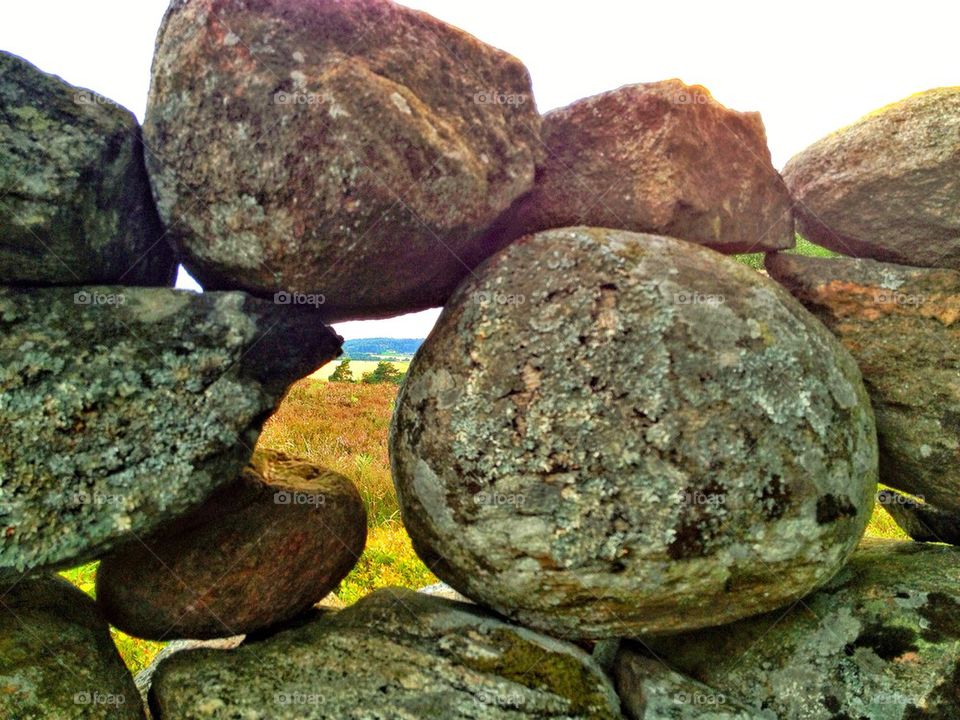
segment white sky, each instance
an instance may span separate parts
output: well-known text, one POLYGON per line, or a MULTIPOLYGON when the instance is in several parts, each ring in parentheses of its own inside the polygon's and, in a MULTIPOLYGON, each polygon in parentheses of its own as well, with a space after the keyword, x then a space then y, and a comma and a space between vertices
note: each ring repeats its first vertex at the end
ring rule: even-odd
MULTIPOLYGON (((801 3, 770 0, 661 0, 654 2, 624 0, 409 0, 406 4, 428 12, 518 56, 530 68, 539 109, 545 111, 620 85, 675 77, 707 86, 719 101, 738 110, 759 110, 764 118, 775 165, 780 168, 791 156, 822 136, 883 105, 924 89, 960 83, 960 4, 954 0, 915 0, 895 3, 806 0, 801 3)), ((0 10, 0 48, 19 54, 43 69, 116 100, 143 118, 154 38, 168 0, 4 0, 0 10)), ((344 337, 422 337, 431 329, 436 311, 392 320, 337 325, 344 337)))

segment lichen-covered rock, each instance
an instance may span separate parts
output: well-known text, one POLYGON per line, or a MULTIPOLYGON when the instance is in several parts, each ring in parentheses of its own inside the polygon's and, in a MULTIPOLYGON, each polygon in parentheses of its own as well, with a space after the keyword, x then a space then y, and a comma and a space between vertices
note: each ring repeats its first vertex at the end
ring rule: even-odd
POLYGON ((662 659, 719 691, 735 695, 752 706, 773 710, 780 718, 792 720, 835 720, 839 718, 868 718, 872 720, 956 720, 960 715, 960 549, 912 542, 867 539, 845 568, 823 589, 792 607, 786 614, 778 612, 707 631, 651 640, 648 645, 662 659))
POLYGON ((779 720, 772 711, 748 709, 734 698, 674 671, 662 661, 644 655, 635 648, 624 647, 617 655, 613 670, 614 681, 625 715, 632 720, 779 720))
POLYGON ((157 640, 177 638, 210 639, 261 631, 303 613, 337 587, 362 555, 366 537, 366 513, 361 496, 349 478, 274 451, 257 451, 236 482, 220 487, 194 512, 158 529, 151 537, 132 542, 102 559, 97 575, 97 600, 111 624, 133 636, 157 640))
POLYGON ((146 535, 164 522, 196 508, 217 486, 233 481, 248 461, 264 421, 278 404, 288 385, 338 355, 342 341, 308 309, 275 305, 237 293, 198 294, 158 288, 92 287, 88 288, 0 289, 0 493, 0 574, 36 568, 69 566, 94 558, 117 545, 146 535))
POLYGON ((878 494, 878 501, 906 534, 915 540, 923 542, 947 543, 960 546, 960 511, 946 511, 928 503, 921 503, 894 491, 884 490, 878 494))
POLYGON ((660 82, 631 85, 582 100, 544 115, 542 134, 547 153, 538 173, 534 190, 505 215, 491 234, 497 244, 540 230, 587 225, 666 235, 702 244, 728 254, 792 248, 795 242, 791 198, 781 177, 772 165, 760 114, 731 111, 715 101, 706 88, 671 80, 660 82))
POLYGON ((162 216, 171 221, 171 231, 192 273, 208 289, 243 289, 259 295, 282 290, 322 297, 325 316, 332 320, 385 316, 443 304, 469 268, 491 252, 477 239, 496 217, 532 187, 541 148, 538 137, 539 121, 526 69, 515 59, 432 17, 385 0, 180 0, 173 2, 160 30, 145 130, 149 144, 158 151, 148 161, 162 216))
POLYGON ((376 591, 349 608, 253 644, 249 640, 234 652, 194 651, 180 653, 161 665, 153 681, 150 703, 157 720, 189 720, 212 717, 261 717, 273 720, 323 720, 417 718, 452 720, 514 720, 549 718, 557 720, 613 720, 620 717, 619 702, 608 680, 585 653, 576 647, 508 624, 477 607, 398 589, 376 591))
POLYGON ((885 484, 922 497, 927 503, 960 513, 960 463, 956 462, 960 451, 960 272, 944 269, 930 270, 849 258, 812 258, 774 253, 766 258, 767 270, 833 331, 858 361, 875 411, 880 449, 880 479, 885 484))
POLYGON ((48 75, 19 57, 0 51, 0 283, 38 286, 95 284, 172 285, 176 266, 173 250, 164 233, 151 193, 143 158, 144 151, 139 126, 133 114, 91 91, 70 86, 58 77, 48 75))
POLYGON ((782 174, 797 203, 796 212, 799 229, 809 240, 846 255, 917 266, 960 268, 960 86, 939 88, 914 95, 876 111, 816 142, 787 163, 782 174))
POLYGON ((52 575, 40 575, 0 586, 0 716, 6 720, 85 720, 105 718, 120 720, 144 720, 143 706, 132 678, 116 650, 107 625, 91 599, 63 579, 52 575))
POLYGON ((745 266, 690 242, 613 230, 572 228, 527 236, 490 260, 456 294, 412 364, 397 404, 391 435, 391 458, 404 519, 417 550, 437 576, 468 597, 532 627, 568 637, 595 638, 670 632, 722 623, 766 611, 797 599, 832 576, 857 544, 873 506, 877 457, 874 420, 855 362, 830 333, 780 287, 745 266))

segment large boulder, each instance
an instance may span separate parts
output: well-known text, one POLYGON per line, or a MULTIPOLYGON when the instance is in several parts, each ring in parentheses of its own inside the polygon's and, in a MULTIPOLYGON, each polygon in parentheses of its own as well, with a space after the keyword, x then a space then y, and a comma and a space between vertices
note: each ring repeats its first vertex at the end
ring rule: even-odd
POLYGON ((103 559, 97 573, 97 600, 111 624, 134 636, 158 640, 177 638, 207 639, 236 636, 262 630, 300 615, 336 588, 362 555, 366 537, 366 513, 361 497, 351 481, 341 475, 272 451, 258 451, 236 481, 219 489, 196 511, 159 529, 153 536, 118 549, 103 559))
POLYGON ((111 284, 164 286, 172 284, 176 267, 173 250, 166 238, 150 191, 139 124, 130 112, 91 91, 73 87, 57 77, 44 73, 19 57, 0 51, 0 284, 49 285, 111 284))
POLYGON ((866 540, 847 566, 824 588, 788 610, 697 633, 649 640, 648 647, 667 663, 724 693, 740 697, 751 706, 773 710, 781 719, 832 720, 839 718, 868 718, 872 720, 953 720, 960 717, 960 549, 891 540, 866 540))
POLYGON ((344 718, 442 718, 446 720, 515 720, 549 718, 612 720, 620 718, 619 703, 611 685, 587 654, 574 646, 511 625, 474 606, 436 598, 406 590, 390 589, 374 593, 349 608, 256 643, 246 643, 234 651, 191 651, 179 653, 159 666, 151 690, 151 706, 157 720, 183 720, 213 717, 268 717, 272 720, 328 720, 344 718))
POLYGON ((144 720, 144 711, 140 696, 114 645, 108 626, 91 599, 67 582, 56 576, 43 574, 0 586, 0 717, 10 720, 83 720, 105 718, 121 720, 144 720))
POLYGON ((810 240, 843 254, 917 266, 960 268, 960 87, 946 87, 919 93, 874 112, 813 144, 788 162, 782 173, 797 202, 796 213, 800 231, 810 240))
POLYGON ((275 305, 237 293, 196 294, 166 289, 97 287, 44 289, 0 289, 0 505, 0 574, 44 567, 63 567, 89 560, 126 541, 144 536, 162 524, 197 507, 215 488, 236 478, 250 457, 263 422, 276 407, 289 385, 338 355, 342 341, 308 309, 275 305))
POLYGON ((702 244, 728 254, 792 248, 795 242, 791 198, 781 177, 773 167, 760 114, 735 112, 715 101, 706 88, 669 80, 660 82, 631 85, 579 101, 544 115, 542 133, 547 156, 539 169, 535 189, 505 216, 491 235, 497 244, 543 229, 588 225, 667 235, 702 244))
POLYGON ((945 269, 931 270, 846 258, 811 258, 776 253, 766 259, 767 270, 833 331, 858 361, 875 410, 880 449, 880 480, 888 485, 922 497, 930 504, 960 513, 960 464, 956 463, 960 446, 960 272, 945 269))
POLYGON ((384 316, 441 305, 471 266, 490 253, 477 238, 498 215, 532 187, 539 153, 539 121, 527 71, 517 60, 436 19, 385 0, 198 0, 172 3, 160 31, 145 129, 153 154, 147 157, 162 215, 169 223, 191 273, 208 289, 244 289, 258 295, 286 291, 322 305, 330 320, 384 316))
POLYGON ((617 654, 612 671, 616 688, 621 700, 624 712, 630 720, 779 720, 772 711, 759 711, 749 709, 735 699, 673 670, 661 660, 645 655, 631 647, 625 647, 617 654))
POLYGON ((792 602, 830 578, 843 563, 862 534, 873 506, 877 457, 874 420, 856 363, 829 332, 776 284, 743 265, 697 245, 674 239, 605 229, 574 228, 529 235, 494 257, 460 288, 412 364, 397 404, 390 442, 394 476, 405 521, 417 551, 438 577, 466 596, 530 626, 565 637, 595 638, 671 632, 729 622, 792 602))
POLYGON ((900 528, 912 539, 923 542, 949 543, 955 545, 960 545, 960 511, 947 511, 930 504, 918 501, 891 490, 883 490, 878 495, 878 501, 891 516, 900 528))

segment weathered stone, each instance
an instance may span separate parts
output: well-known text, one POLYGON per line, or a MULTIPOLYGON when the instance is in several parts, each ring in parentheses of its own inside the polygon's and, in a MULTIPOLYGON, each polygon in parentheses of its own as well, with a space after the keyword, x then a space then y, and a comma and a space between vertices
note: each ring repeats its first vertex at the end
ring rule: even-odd
POLYGON ((139 125, 131 112, 90 91, 70 86, 59 78, 45 73, 19 57, 0 51, 0 283, 38 286, 95 284, 172 285, 176 266, 173 249, 166 239, 151 193, 143 157, 144 152, 139 125))
POLYGON ((848 564, 826 587, 788 610, 689 635, 652 639, 648 644, 660 658, 719 691, 740 697, 750 705, 771 709, 782 719, 833 720, 840 718, 868 718, 872 720, 955 720, 960 714, 960 549, 909 542, 867 539, 848 564))
POLYGON ((225 651, 235 649, 244 641, 245 636, 236 636, 236 637, 211 640, 175 640, 165 645, 147 666, 142 669, 134 678, 134 682, 142 700, 148 711, 148 717, 151 717, 147 704, 154 677, 161 663, 176 654, 184 651, 204 649, 225 651))
POLYGON ((623 648, 617 655, 613 671, 614 680, 625 714, 632 720, 779 720, 772 711, 750 710, 735 699, 672 670, 662 661, 645 656, 633 648, 623 648))
POLYGON ((873 416, 855 362, 830 333, 780 287, 743 265, 690 242, 613 230, 573 228, 527 236, 493 258, 459 289, 413 363, 397 403, 391 437, 391 457, 404 520, 415 547, 438 577, 466 596, 530 626, 566 637, 596 638, 670 632, 722 623, 769 610, 801 597, 836 573, 861 536, 873 505, 877 457, 873 416))
POLYGON ((90 598, 61 578, 49 574, 22 579, 14 585, 0 586, 0 717, 9 720, 82 720, 105 718, 124 720, 144 720, 143 706, 133 681, 115 647, 107 624, 90 598))
POLYGON ((252 633, 284 622, 308 610, 338 586, 363 553, 366 536, 366 513, 361 496, 349 478, 273 451, 258 451, 236 481, 217 490, 199 509, 159 529, 150 538, 130 543, 102 559, 97 575, 97 600, 111 624, 133 636, 157 640, 177 638, 208 639, 252 633))
POLYGON ((833 331, 858 361, 875 410, 880 448, 880 478, 883 483, 921 497, 928 503, 956 512, 960 510, 960 359, 960 271, 932 270, 843 258, 815 258, 778 254, 766 257, 767 270, 833 331))
POLYGON ((183 221, 169 225, 189 269, 207 289, 244 289, 258 295, 281 291, 323 295, 325 316, 331 320, 383 316, 441 305, 470 268, 491 252, 479 240, 480 233, 517 198, 532 188, 540 151, 538 117, 526 69, 515 59, 436 19, 385 0, 196 0, 172 3, 159 34, 145 133, 156 154, 147 157, 163 218, 183 221))
POLYGON ((430 718, 482 720, 540 718, 604 720, 619 718, 619 703, 609 682, 585 653, 574 646, 508 624, 475 606, 434 598, 407 590, 391 589, 376 592, 347 609, 257 643, 247 643, 231 652, 195 651, 180 653, 161 665, 152 685, 151 706, 158 720, 182 720, 211 717, 268 717, 272 720, 339 720, 343 718, 430 718))
POLYGON ((917 266, 960 268, 960 87, 946 87, 919 93, 874 112, 820 140, 789 161, 782 174, 797 202, 796 211, 799 230, 811 241, 846 255, 917 266))
POLYGON ((906 534, 915 540, 922 542, 946 543, 960 545, 960 512, 951 512, 940 509, 928 503, 921 503, 898 493, 888 490, 878 493, 878 501, 906 534))
POLYGON ((502 246, 509 240, 540 230, 586 225, 662 234, 702 244, 728 254, 792 248, 795 243, 791 198, 781 177, 772 165, 760 114, 731 111, 715 101, 706 88, 669 80, 660 82, 631 85, 579 101, 544 115, 542 133, 547 156, 538 172, 535 188, 491 231, 492 243, 502 246))
POLYGON ((337 356, 342 341, 308 309, 278 306, 237 293, 196 294, 166 289, 97 287, 36 290, 0 289, 0 541, 0 571, 71 566, 93 558, 122 543, 132 541, 200 505, 215 488, 236 478, 250 457, 263 422, 276 407, 289 384, 337 356))

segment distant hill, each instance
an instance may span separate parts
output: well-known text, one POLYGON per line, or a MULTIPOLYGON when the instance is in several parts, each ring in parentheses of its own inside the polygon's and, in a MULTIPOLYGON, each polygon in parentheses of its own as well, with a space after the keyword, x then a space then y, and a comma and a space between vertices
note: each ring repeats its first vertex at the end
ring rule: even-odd
POLYGON ((410 361, 424 341, 423 339, 368 338, 364 339, 346 340, 343 347, 344 356, 352 360, 377 361, 381 360, 410 361))

